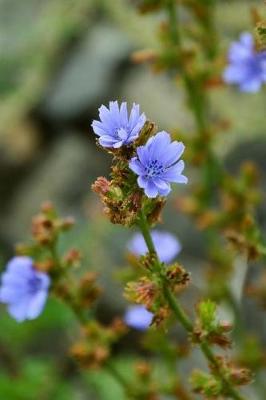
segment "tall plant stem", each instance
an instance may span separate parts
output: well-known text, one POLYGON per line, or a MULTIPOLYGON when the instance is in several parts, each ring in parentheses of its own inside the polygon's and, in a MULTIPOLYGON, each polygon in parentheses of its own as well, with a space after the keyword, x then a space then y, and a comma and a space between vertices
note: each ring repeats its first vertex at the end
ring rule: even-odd
MULTIPOLYGON (((208 105, 208 99, 201 78, 196 76, 191 76, 183 62, 182 34, 180 30, 179 15, 179 8, 176 0, 168 0, 166 3, 166 8, 169 24, 169 30, 170 36, 176 56, 178 60, 178 64, 179 72, 183 81, 189 105, 195 121, 195 125, 202 144, 202 149, 205 155, 205 161, 202 167, 202 178, 204 185, 204 195, 203 200, 207 206, 210 204, 212 200, 214 192, 214 188, 222 178, 221 167, 211 148, 208 115, 209 106, 208 105)), ((206 29, 210 29, 210 36, 214 35, 212 24, 208 23, 206 29)), ((213 47, 208 57, 211 59, 215 53, 215 49, 213 47)), ((213 8, 213 3, 209 6, 213 8)))
MULTIPOLYGON (((154 264, 154 269, 160 279, 164 296, 165 299, 176 318, 187 332, 190 334, 193 330, 193 323, 187 315, 185 311, 179 303, 176 298, 172 292, 169 288, 165 279, 162 273, 161 264, 156 251, 150 231, 150 229, 145 213, 141 210, 139 218, 139 226, 143 236, 149 252, 153 255, 155 259, 154 264)), ((225 377, 217 360, 212 350, 207 342, 203 342, 200 344, 200 348, 203 354, 208 361, 210 365, 214 368, 223 383, 225 391, 232 399, 239 400, 245 400, 232 385, 230 381, 225 377)))
MULTIPOLYGON (((130 392, 130 399, 133 399, 132 388, 131 386, 123 376, 111 362, 107 361, 104 365, 105 370, 108 372, 122 389, 127 397, 129 398, 128 395, 130 392)), ((74 302, 70 299, 64 299, 65 303, 72 311, 75 317, 81 326, 83 326, 90 321, 92 315, 86 315, 83 313, 76 307, 74 302)), ((58 254, 57 248, 57 244, 58 243, 54 242, 50 249, 51 255, 54 261, 60 270, 61 263, 60 258, 58 254)))

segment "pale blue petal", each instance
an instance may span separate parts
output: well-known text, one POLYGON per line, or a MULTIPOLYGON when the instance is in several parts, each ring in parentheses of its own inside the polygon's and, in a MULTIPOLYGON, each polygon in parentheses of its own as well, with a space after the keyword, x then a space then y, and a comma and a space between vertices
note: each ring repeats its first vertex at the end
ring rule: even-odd
MULTIPOLYGON (((180 243, 178 239, 173 235, 169 232, 156 230, 152 230, 151 233, 152 238, 156 251, 158 254, 160 261, 166 263, 170 263, 180 252, 182 248, 180 243)), ((133 235, 131 240, 129 241, 127 246, 128 250, 137 256, 145 255, 148 250, 146 244, 142 235, 138 232, 133 235)))
POLYGON ((170 185, 166 188, 164 188, 158 189, 160 196, 167 196, 171 191, 171 189, 170 185))
POLYGON ((18 304, 17 302, 13 304, 11 303, 8 307, 8 311, 11 316, 18 322, 22 322, 27 319, 27 313, 29 304, 31 299, 30 296, 25 296, 18 304))
POLYGON ((100 119, 104 125, 110 128, 111 127, 113 128, 114 126, 112 117, 109 110, 106 106, 102 105, 99 109, 99 115, 100 119))
POLYGON ((262 83, 260 77, 254 79, 245 81, 244 82, 240 84, 240 89, 244 92, 256 93, 257 92, 260 90, 261 84, 262 83))
POLYGON ((133 102, 133 107, 132 107, 129 119, 129 128, 131 132, 132 130, 138 121, 140 113, 140 106, 134 103, 133 102))
POLYGON ((136 158, 138 157, 134 157, 134 158, 130 160, 129 164, 129 168, 135 173, 138 175, 142 175, 146 172, 145 171, 142 165, 138 159, 136 158))
POLYGON ((119 141, 116 141, 118 142, 114 143, 112 147, 117 148, 123 147, 121 146, 125 143, 124 142, 123 140, 119 141))
POLYGON ((104 135, 106 136, 103 136, 99 137, 99 143, 104 147, 113 147, 118 140, 110 136, 104 135))
POLYGON ((154 183, 153 184, 152 180, 148 180, 146 185, 144 189, 146 196, 150 198, 155 198, 158 194, 158 189, 154 183))
POLYGON ((48 294, 47 291, 39 291, 30 301, 27 309, 26 316, 28 317, 26 318, 31 320, 37 318, 41 313, 42 312, 46 302, 48 294))
POLYGON ((148 150, 146 146, 139 146, 137 149, 137 154, 140 161, 143 165, 144 166, 146 165, 149 160, 149 154, 148 150))
POLYGON ((154 184, 156 185, 158 189, 164 191, 168 191, 169 194, 170 190, 170 186, 169 183, 160 178, 157 177, 152 179, 154 184))
POLYGON ((181 142, 174 141, 167 147, 167 151, 161 156, 161 160, 164 164, 164 165, 168 167, 169 166, 176 162, 180 158, 183 153, 185 149, 185 147, 183 143, 181 142))
POLYGON ((161 157, 165 152, 165 151, 169 146, 171 142, 171 138, 169 134, 164 131, 160 131, 162 132, 158 132, 154 138, 154 140, 150 142, 149 149, 150 157, 151 159, 155 158, 159 160, 161 159, 161 157))
POLYGON ((185 165, 183 160, 180 160, 179 162, 169 168, 163 173, 161 177, 165 180, 167 180, 173 182, 179 182, 179 177, 182 172, 183 172, 185 165))
POLYGON ((121 124, 123 127, 127 127, 128 123, 128 117, 127 104, 126 102, 122 102, 120 109, 120 118, 121 124))
POLYGON ((139 176, 137 180, 139 187, 144 189, 147 185, 148 183, 148 179, 143 176, 139 176))
POLYGON ((141 305, 136 305, 138 306, 133 306, 128 308, 124 317, 124 320, 126 324, 130 327, 143 331, 149 328, 153 318, 153 314, 148 311, 147 311, 145 307, 141 305))
POLYGON ((94 120, 91 125, 95 134, 99 136, 106 135, 107 133, 105 129, 103 124, 101 122, 94 120))
POLYGON ((118 103, 117 101, 111 101, 113 102, 109 102, 110 115, 112 120, 117 128, 122 127, 120 116, 120 112, 119 108, 118 103))

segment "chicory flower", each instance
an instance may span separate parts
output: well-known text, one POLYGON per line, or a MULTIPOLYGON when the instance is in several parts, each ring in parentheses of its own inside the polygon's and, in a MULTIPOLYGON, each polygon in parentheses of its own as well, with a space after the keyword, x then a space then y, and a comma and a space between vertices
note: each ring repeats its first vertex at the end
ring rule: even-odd
POLYGON ((47 300, 49 285, 50 287, 50 279, 48 275, 35 269, 32 258, 24 256, 18 256, 13 258, 8 262, 6 270, 2 275, 1 279, 0 294, 0 302, 7 304, 9 313, 16 321, 21 322, 25 320, 31 320, 37 318, 41 313, 47 300))

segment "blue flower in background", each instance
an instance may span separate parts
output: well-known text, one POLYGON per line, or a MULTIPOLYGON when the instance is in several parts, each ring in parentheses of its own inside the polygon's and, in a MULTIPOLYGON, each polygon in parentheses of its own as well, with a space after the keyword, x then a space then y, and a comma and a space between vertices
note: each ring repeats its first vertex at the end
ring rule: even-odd
POLYGON ((109 109, 103 105, 99 108, 99 113, 100 121, 95 120, 91 123, 95 134, 99 136, 99 143, 104 147, 115 148, 119 148, 124 145, 128 145, 138 138, 140 130, 142 129, 146 121, 146 117, 144 113, 140 114, 140 106, 134 103, 129 116, 128 117, 127 103, 123 102, 119 108, 118 101, 109 102, 109 109))
POLYGON ((257 52, 255 48, 253 36, 249 33, 245 32, 241 34, 238 42, 233 42, 229 49, 228 58, 229 64, 225 70, 223 76, 225 82, 229 84, 237 84, 242 92, 257 92, 266 80, 266 51, 257 52))
POLYGON ((125 314, 124 319, 125 323, 130 327, 143 331, 147 329, 150 325, 152 321, 153 317, 153 315, 151 312, 147 311, 145 307, 141 305, 135 305, 137 306, 132 306, 128 308, 125 314))
MULTIPOLYGON (((168 232, 163 231, 153 230, 151 234, 155 248, 161 262, 169 263, 180 253, 181 249, 181 245, 175 236, 168 232)), ((146 244, 143 237, 140 233, 136 233, 129 242, 127 246, 128 250, 134 254, 138 256, 145 255, 148 251, 146 244)))
POLYGON ((139 187, 144 189, 146 196, 150 198, 154 198, 159 195, 164 196, 168 195, 171 190, 170 182, 181 183, 187 183, 187 178, 182 174, 184 167, 184 162, 178 158, 180 158, 185 148, 182 142, 171 142, 170 136, 167 132, 163 131, 150 138, 144 146, 139 146, 137 149, 137 157, 132 158, 129 164, 130 169, 138 175, 139 175, 137 180, 139 187))
POLYGON ((0 297, 0 302, 7 304, 9 313, 16 321, 21 322, 28 319, 34 319, 39 316, 42 311, 46 301, 50 284, 50 278, 46 273, 40 272, 35 269, 31 258, 23 256, 18 256, 11 259, 7 265, 7 270, 3 273, 1 278, 0 297))

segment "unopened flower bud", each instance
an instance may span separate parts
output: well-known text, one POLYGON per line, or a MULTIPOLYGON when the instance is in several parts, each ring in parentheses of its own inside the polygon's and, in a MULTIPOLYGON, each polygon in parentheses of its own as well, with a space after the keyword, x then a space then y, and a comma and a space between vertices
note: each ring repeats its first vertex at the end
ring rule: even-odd
POLYGON ((233 367, 230 371, 230 377, 233 383, 237 385, 245 385, 250 383, 252 379, 252 374, 250 370, 246 368, 241 368, 233 367))
POLYGON ((68 251, 64 258, 65 262, 72 265, 73 264, 79 263, 81 259, 81 255, 80 251, 74 248, 68 251))
POLYGON ((44 214, 49 213, 56 211, 55 210, 53 204, 51 201, 47 201, 43 203, 42 202, 41 208, 41 212, 46 213, 44 214))
POLYGON ((75 222, 75 218, 73 217, 67 217, 63 219, 62 219, 59 224, 61 229, 64 230, 68 230, 72 228, 74 226, 75 222))
POLYGON ((142 362, 138 362, 135 367, 136 369, 137 374, 142 378, 146 378, 150 376, 151 372, 151 365, 144 361, 142 362))
POLYGON ((144 49, 146 50, 141 50, 133 52, 131 56, 131 59, 134 63, 139 64, 147 62, 153 62, 156 60, 157 56, 156 52, 154 50, 150 49, 144 49))
POLYGON ((104 196, 109 192, 110 188, 110 181, 109 181, 104 177, 98 177, 94 183, 93 183, 91 187, 94 192, 102 196, 104 196))

